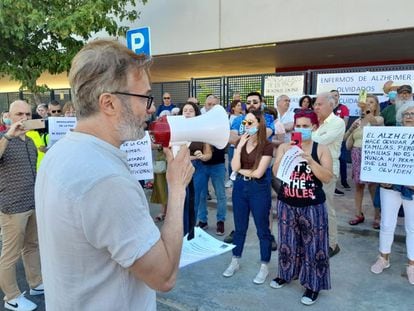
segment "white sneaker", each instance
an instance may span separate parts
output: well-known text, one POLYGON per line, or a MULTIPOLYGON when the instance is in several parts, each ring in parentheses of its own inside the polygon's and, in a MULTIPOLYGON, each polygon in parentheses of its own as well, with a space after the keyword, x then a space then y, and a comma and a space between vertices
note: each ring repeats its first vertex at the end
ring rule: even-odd
POLYGON ((232 277, 236 271, 238 271, 240 268, 240 266, 237 258, 232 258, 232 260, 230 264, 227 268, 223 273, 222 275, 225 277, 232 277))
POLYGON ((4 307, 6 310, 23 311, 31 311, 36 309, 37 305, 31 301, 24 297, 25 292, 16 298, 4 302, 4 307))
POLYGON ((265 281, 269 273, 268 266, 267 264, 261 264, 260 270, 256 276, 253 281, 256 284, 263 284, 265 281))
POLYGON ((36 287, 32 289, 30 289, 30 295, 33 296, 40 295, 44 294, 44 286, 45 285, 41 284, 36 287))
POLYGON ((371 267, 371 272, 376 273, 374 274, 379 274, 383 272, 383 270, 390 267, 390 263, 389 260, 385 260, 381 255, 379 255, 377 260, 371 267))
POLYGON ((233 181, 232 180, 228 180, 225 184, 225 188, 231 188, 233 185, 233 181))
POLYGON ((414 285, 414 265, 408 265, 407 268, 407 274, 408 280, 410 284, 414 285))

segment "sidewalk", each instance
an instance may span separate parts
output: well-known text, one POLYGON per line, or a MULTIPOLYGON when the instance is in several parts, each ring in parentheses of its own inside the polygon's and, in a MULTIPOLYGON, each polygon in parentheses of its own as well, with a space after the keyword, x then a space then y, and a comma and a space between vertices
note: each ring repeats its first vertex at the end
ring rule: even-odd
MULTIPOLYGON (((316 304, 308 308, 315 310, 397 310, 401 311, 414 309, 414 286, 409 285, 405 271, 407 259, 406 255, 403 219, 399 219, 391 259, 391 267, 378 276, 370 272, 370 266, 375 262, 378 251, 378 238, 379 230, 372 229, 373 209, 370 204, 368 190, 365 191, 364 204, 365 223, 355 226, 350 226, 347 221, 354 215, 353 202, 353 191, 345 191, 344 197, 335 197, 338 222, 340 253, 331 259, 331 269, 332 291, 322 291, 316 304)), ((225 310, 244 311, 267 310, 303 310, 307 308, 299 302, 304 290, 297 280, 280 289, 272 289, 269 285, 272 278, 276 277, 277 269, 277 251, 273 252, 270 264, 270 274, 263 285, 255 285, 252 281, 260 267, 258 242, 252 217, 251 219, 240 270, 231 278, 226 278, 221 275, 231 260, 231 253, 226 254, 185 267, 180 271, 176 286, 173 290, 167 293, 158 293, 157 298, 159 310, 198 310, 202 311, 225 310)), ((214 191, 210 191, 213 198, 208 204, 209 216, 209 227, 206 231, 213 236, 221 240, 225 237, 215 236, 215 208, 214 191)), ((228 197, 228 213, 226 223, 226 236, 233 228, 231 188, 226 190, 228 197)), ((273 231, 277 237, 277 224, 274 220, 273 231)), ((155 205, 150 208, 154 214, 159 210, 155 205)))

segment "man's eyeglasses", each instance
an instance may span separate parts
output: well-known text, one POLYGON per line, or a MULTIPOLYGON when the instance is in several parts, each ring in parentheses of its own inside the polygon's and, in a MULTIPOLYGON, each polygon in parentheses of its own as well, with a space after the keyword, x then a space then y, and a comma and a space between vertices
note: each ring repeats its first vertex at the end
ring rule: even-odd
POLYGON ((163 97, 164 100, 169 100, 171 98, 169 97, 163 97))
POLYGON ((61 113, 61 110, 51 110, 51 113, 61 113))
POLYGON ((247 125, 250 126, 255 122, 251 120, 243 120, 242 123, 245 127, 247 125))
POLYGON ((255 100, 251 101, 246 101, 246 105, 257 104, 261 103, 258 101, 253 101, 255 100))
POLYGON ((153 96, 150 96, 138 94, 123 92, 113 92, 110 94, 116 94, 129 96, 133 96, 142 98, 146 98, 147 100, 146 105, 146 109, 148 110, 150 109, 153 102, 154 98, 153 96))
POLYGON ((414 118, 414 112, 406 112, 401 115, 405 118, 414 118))

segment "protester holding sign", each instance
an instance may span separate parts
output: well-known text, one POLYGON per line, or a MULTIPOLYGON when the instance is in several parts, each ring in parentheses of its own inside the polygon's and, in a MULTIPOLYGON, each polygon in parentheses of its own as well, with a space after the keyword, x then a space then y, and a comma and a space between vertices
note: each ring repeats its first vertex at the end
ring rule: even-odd
MULTIPOLYGON (((354 121, 350 128, 345 132, 344 139, 346 142, 346 149, 351 150, 352 166, 352 176, 355 186, 355 204, 356 212, 355 217, 349 221, 349 225, 355 225, 364 222, 365 218, 362 212, 362 205, 363 195, 365 187, 365 183, 360 181, 361 165, 361 151, 363 136, 363 128, 366 126, 382 126, 384 121, 380 114, 380 108, 377 96, 373 95, 367 95, 366 102, 360 102, 361 113, 361 117, 354 121)), ((380 225, 380 210, 379 207, 375 209, 375 213, 373 227, 375 229, 379 229, 380 225)), ((377 184, 373 183, 369 183, 368 186, 372 201, 374 202, 374 198, 377 184)))
MULTIPOLYGON (((414 285, 414 185, 403 185, 381 184, 380 194, 381 198, 382 213, 379 248, 380 253, 376 262, 371 268, 371 271, 376 274, 380 274, 385 269, 391 266, 389 258, 393 241, 395 229, 397 223, 398 213, 401 204, 403 205, 405 216, 406 242, 408 262, 407 271, 407 276, 410 284, 414 285)), ((396 121, 407 127, 414 127, 414 102, 412 101, 403 105, 397 110, 396 121)))
MULTIPOLYGON (((283 183, 278 195, 278 209, 279 257, 278 276, 269 285, 274 288, 280 288, 290 281, 299 277, 301 283, 306 289, 301 301, 304 305, 312 305, 316 300, 320 290, 327 290, 331 288, 330 282, 328 232, 328 216, 325 204, 326 199, 322 184, 329 182, 332 178, 332 159, 329 149, 325 146, 312 141, 312 131, 318 127, 318 117, 312 110, 303 110, 296 113, 294 117, 295 123, 294 131, 302 134, 302 156, 305 160, 297 165, 291 175, 289 183, 283 183)), ((292 145, 291 143, 285 143, 279 147, 273 170, 274 175, 276 175, 283 157, 292 145)))

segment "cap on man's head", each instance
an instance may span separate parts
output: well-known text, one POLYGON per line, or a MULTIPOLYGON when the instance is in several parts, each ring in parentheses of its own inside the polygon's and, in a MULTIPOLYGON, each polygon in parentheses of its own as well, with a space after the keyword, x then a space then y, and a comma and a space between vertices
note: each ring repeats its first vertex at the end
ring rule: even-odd
POLYGON ((400 86, 397 90, 398 95, 399 94, 405 92, 412 93, 412 87, 409 85, 404 85, 400 86))

